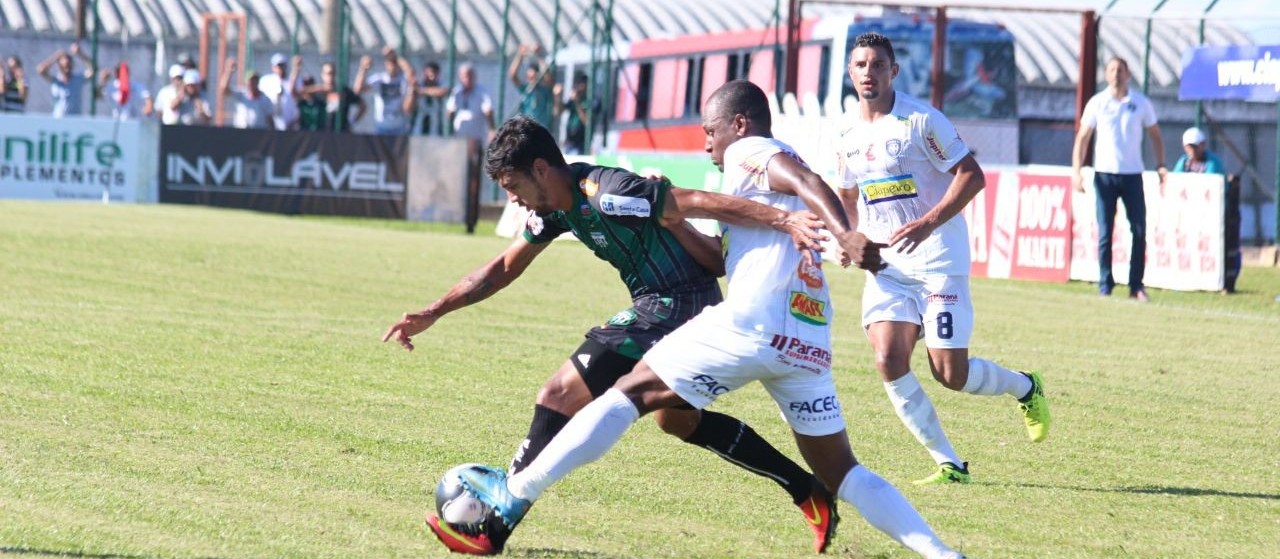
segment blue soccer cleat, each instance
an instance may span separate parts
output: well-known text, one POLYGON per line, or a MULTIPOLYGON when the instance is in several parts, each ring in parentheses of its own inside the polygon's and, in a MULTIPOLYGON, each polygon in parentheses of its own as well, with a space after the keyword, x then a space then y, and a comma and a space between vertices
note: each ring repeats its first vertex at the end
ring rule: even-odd
POLYGON ((499 468, 477 465, 458 472, 462 484, 482 501, 491 507, 508 530, 513 530, 519 523, 532 505, 531 501, 518 498, 511 494, 506 485, 507 473, 499 468))

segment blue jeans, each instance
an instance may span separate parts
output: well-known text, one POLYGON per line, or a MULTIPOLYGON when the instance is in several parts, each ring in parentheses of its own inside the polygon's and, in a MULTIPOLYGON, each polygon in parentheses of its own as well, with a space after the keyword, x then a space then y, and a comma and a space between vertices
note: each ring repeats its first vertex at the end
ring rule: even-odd
POLYGON ((1110 293, 1115 284, 1112 273, 1112 237, 1118 199, 1123 201, 1132 237, 1132 245, 1130 253, 1130 269, 1129 286, 1131 293, 1143 289, 1143 279, 1145 270, 1146 226, 1146 208, 1141 174, 1116 174, 1099 172, 1094 174, 1097 194, 1097 220, 1099 227, 1098 253, 1100 273, 1099 290, 1103 293, 1110 293))

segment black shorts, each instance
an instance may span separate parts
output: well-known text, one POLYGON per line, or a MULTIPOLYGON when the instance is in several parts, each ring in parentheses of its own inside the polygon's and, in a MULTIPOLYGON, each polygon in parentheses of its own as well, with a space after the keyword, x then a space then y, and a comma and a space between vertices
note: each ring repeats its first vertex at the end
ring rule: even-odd
POLYGON ((723 300, 717 283, 711 282, 702 288, 681 294, 644 295, 633 300, 633 306, 617 313, 604 324, 587 331, 586 337, 621 355, 638 360, 663 337, 694 317, 706 307, 717 304, 723 300))

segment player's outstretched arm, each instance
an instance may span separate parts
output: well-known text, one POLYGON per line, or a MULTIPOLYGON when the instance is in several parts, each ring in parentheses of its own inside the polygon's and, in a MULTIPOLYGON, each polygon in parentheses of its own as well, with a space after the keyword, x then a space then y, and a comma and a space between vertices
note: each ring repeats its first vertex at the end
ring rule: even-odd
POLYGON ((519 236, 504 252, 458 281, 449 291, 421 311, 404 314, 401 320, 392 325, 384 335, 381 341, 386 342, 393 339, 407 350, 413 351, 412 337, 430 328, 437 320, 450 312, 481 301, 504 288, 521 275, 538 254, 542 252, 549 243, 533 244, 519 236))
POLYGON ((797 196, 826 224, 826 228, 833 234, 840 247, 857 267, 874 272, 883 269, 886 265, 880 258, 878 250, 886 245, 871 241, 856 230, 854 224, 834 190, 819 176, 799 161, 784 154, 778 154, 770 161, 767 170, 771 187, 776 191, 797 196))
POLYGON ((809 212, 788 212, 742 198, 697 190, 674 187, 668 191, 661 218, 663 225, 670 228, 672 224, 687 218, 709 218, 736 225, 765 227, 789 234, 799 249, 821 250, 820 242, 826 238, 821 232, 822 223, 809 212))
POLYGON ((967 155, 950 170, 953 179, 942 199, 937 205, 920 218, 906 224, 893 233, 889 241, 890 246, 896 245, 899 252, 910 253, 929 237, 934 230, 960 213, 963 209, 985 186, 985 177, 981 168, 972 155, 967 155))

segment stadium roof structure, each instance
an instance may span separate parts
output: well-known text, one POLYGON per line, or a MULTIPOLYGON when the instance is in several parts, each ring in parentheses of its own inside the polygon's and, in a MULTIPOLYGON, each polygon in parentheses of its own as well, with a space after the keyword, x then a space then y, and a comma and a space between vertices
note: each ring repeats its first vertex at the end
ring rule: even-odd
MULTIPOLYGON (((325 23, 322 0, 99 0, 103 38, 119 39, 126 32, 133 40, 163 37, 167 40, 195 43, 203 12, 241 12, 249 15, 250 34, 256 45, 289 45, 297 12, 301 12, 299 40, 303 45, 315 45, 325 23)), ((768 27, 774 20, 775 0, 612 0, 616 42, 768 27)), ((1080 23, 1079 14, 951 8, 948 16, 998 23, 1011 31, 1017 40, 1017 63, 1023 84, 1064 85, 1074 82, 1078 65, 1080 23)), ((75 27, 76 0, 0 0, 0 28, 18 35, 55 36, 72 34, 75 27)), ((458 0, 457 48, 461 56, 495 57, 501 45, 503 0, 458 0)), ((1160 87, 1177 86, 1182 51, 1198 43, 1198 22, 1191 19, 1157 19, 1151 34, 1151 84, 1160 87)), ((404 27, 409 52, 441 53, 448 50, 452 0, 406 0, 408 18, 404 27)), ((399 39, 400 0, 347 0, 351 7, 354 49, 375 50, 399 39)), ((513 51, 519 43, 550 44, 556 0, 511 0, 509 19, 512 28, 507 47, 513 51)), ((1124 56, 1140 78, 1146 32, 1145 18, 1102 15, 1100 54, 1124 56)), ((560 35, 567 44, 591 42, 593 0, 561 0, 560 35)), ((1232 25, 1210 20, 1206 26, 1206 44, 1251 44, 1248 35, 1232 25)), ((804 18, 832 14, 879 15, 879 7, 806 3, 803 9, 804 18)))

